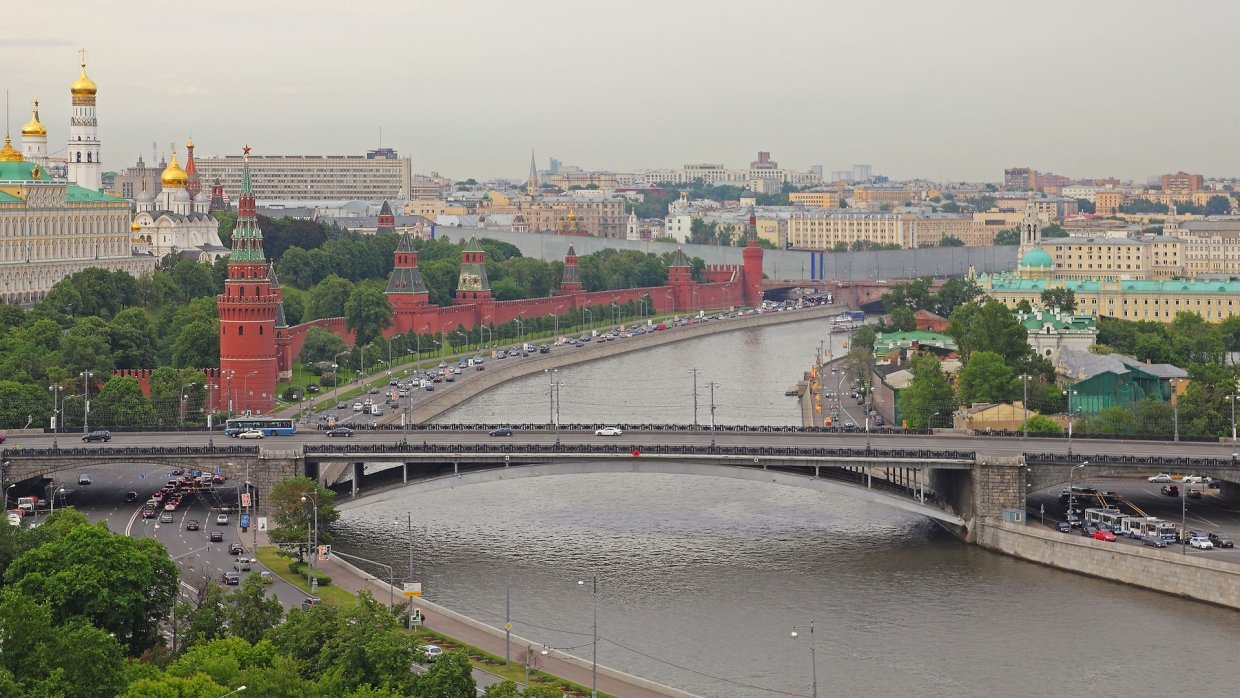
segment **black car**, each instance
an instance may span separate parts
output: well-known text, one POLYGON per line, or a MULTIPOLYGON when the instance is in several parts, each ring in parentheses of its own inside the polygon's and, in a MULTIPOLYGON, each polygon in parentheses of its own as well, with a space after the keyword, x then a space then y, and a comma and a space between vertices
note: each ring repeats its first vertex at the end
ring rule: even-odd
POLYGON ((508 427, 500 427, 490 431, 488 436, 495 437, 502 437, 506 436, 509 437, 513 436, 513 430, 508 427))
POLYGON ((200 528, 199 521, 191 519, 187 521, 186 526, 186 531, 198 531, 200 528))
POLYGON ((336 427, 326 432, 326 435, 330 437, 351 437, 355 434, 352 429, 347 427, 336 427))
POLYGON ((1215 548, 1234 548, 1234 543, 1230 537, 1225 534, 1215 533, 1208 533, 1208 540, 1213 544, 1215 548))
POLYGON ((210 542, 223 542, 223 532, 218 530, 214 530, 210 532, 209 537, 210 542))
POLYGON ((1071 523, 1067 521, 1059 521, 1057 525, 1059 531, 1063 533, 1070 533, 1072 529, 1071 523))
POLYGON ((81 441, 86 442, 101 441, 106 442, 110 441, 110 433, 106 430, 96 430, 98 431, 93 431, 83 436, 81 441))
POLYGON ((230 544, 228 551, 230 555, 239 555, 245 552, 244 545, 235 542, 230 544))
POLYGON ((233 571, 227 571, 222 574, 221 581, 226 585, 240 585, 240 573, 233 571))
POLYGON ((134 502, 138 497, 138 493, 135 491, 130 491, 125 494, 124 502, 134 502))
POLYGON ((1155 534, 1154 536, 1148 536, 1141 538, 1143 545, 1150 547, 1163 548, 1167 547, 1167 542, 1155 534))

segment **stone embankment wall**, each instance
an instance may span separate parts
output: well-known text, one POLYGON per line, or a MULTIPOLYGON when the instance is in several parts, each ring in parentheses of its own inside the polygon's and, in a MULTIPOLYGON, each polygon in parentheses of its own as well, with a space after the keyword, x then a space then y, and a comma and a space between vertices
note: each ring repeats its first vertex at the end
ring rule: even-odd
POLYGON ((414 424, 426 422, 473 397, 491 388, 520 377, 570 365, 607 358, 628 352, 645 350, 674 342, 749 328, 813 320, 821 320, 839 314, 842 306, 828 305, 793 311, 760 313, 719 321, 712 321, 650 333, 640 338, 632 338, 606 343, 595 341, 584 348, 563 346, 546 355, 534 355, 520 361, 488 361, 486 370, 480 378, 459 384, 453 390, 438 392, 435 397, 416 408, 410 417, 414 424))
POLYGON ((1068 535, 1031 526, 1022 526, 999 521, 988 520, 975 528, 976 542, 983 547, 1026 560, 1070 571, 1240 610, 1240 566, 1202 557, 1183 555, 1178 547, 1159 549, 1116 544, 1076 535, 1068 535))

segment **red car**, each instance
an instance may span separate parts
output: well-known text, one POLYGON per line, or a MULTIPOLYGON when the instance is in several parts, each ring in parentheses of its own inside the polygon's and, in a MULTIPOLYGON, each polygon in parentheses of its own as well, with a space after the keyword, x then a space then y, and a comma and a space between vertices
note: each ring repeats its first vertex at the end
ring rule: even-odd
POLYGON ((0 444, 2 444, 5 442, 6 438, 5 434, 2 432, 0 432, 0 444))
POLYGON ((1093 533, 1092 537, 1095 539, 1110 542, 1116 541, 1116 536, 1111 530, 1099 528, 1093 533))

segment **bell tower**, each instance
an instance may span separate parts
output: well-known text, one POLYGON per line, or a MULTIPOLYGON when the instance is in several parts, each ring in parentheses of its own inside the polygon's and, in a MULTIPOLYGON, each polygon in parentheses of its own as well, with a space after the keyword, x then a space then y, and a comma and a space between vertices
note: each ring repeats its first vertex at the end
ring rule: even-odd
POLYGON ((257 222, 255 197, 252 192, 248 155, 251 149, 247 145, 243 150, 244 155, 241 190, 238 201, 238 217, 232 236, 232 246, 224 292, 217 297, 220 321, 220 368, 228 393, 226 397, 231 412, 268 412, 274 405, 278 372, 276 327, 281 305, 280 290, 268 268, 262 243, 262 234, 257 222))
POLYGON ((86 50, 81 48, 81 75, 71 84, 72 114, 67 147, 65 153, 69 181, 89 190, 99 190, 102 185, 102 167, 100 161, 100 146, 96 113, 97 85, 86 74, 86 50))

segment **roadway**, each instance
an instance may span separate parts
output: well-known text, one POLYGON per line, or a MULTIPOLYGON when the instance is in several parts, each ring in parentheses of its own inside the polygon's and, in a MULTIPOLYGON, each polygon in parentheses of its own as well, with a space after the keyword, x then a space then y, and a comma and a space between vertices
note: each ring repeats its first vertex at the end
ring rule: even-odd
MULTIPOLYGON (((867 442, 875 448, 891 448, 976 451, 979 455, 1018 456, 1025 453, 1069 454, 1067 439, 982 436, 954 433, 926 435, 876 432, 868 436, 863 432, 733 432, 718 430, 713 437, 719 446, 823 447, 864 448, 867 442)), ((555 443, 557 436, 552 429, 527 430, 516 424, 512 438, 490 438, 482 427, 474 431, 439 428, 357 430, 352 438, 330 438, 312 426, 305 424, 297 434, 251 441, 230 439, 217 432, 210 436, 205 432, 113 432, 111 442, 89 444, 102 450, 130 446, 206 446, 211 438, 216 445, 252 445, 279 448, 291 445, 347 443, 393 443, 405 438, 415 444, 420 441, 433 445, 494 443, 498 446, 555 443)), ((1232 443, 1105 440, 1073 439, 1070 452, 1084 459, 1093 454, 1127 454, 1141 456, 1230 458, 1234 452, 1232 443)), ((621 437, 598 437, 591 428, 563 429, 558 437, 563 444, 622 443, 639 448, 657 445, 709 446, 713 438, 708 428, 700 430, 626 430, 621 437)), ((51 448, 53 439, 52 434, 13 434, 4 448, 51 448)), ((60 436, 60 448, 82 447, 79 434, 60 436)))

